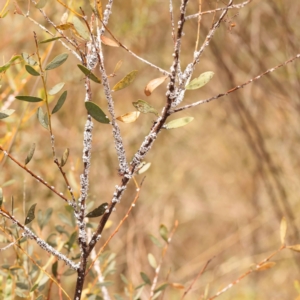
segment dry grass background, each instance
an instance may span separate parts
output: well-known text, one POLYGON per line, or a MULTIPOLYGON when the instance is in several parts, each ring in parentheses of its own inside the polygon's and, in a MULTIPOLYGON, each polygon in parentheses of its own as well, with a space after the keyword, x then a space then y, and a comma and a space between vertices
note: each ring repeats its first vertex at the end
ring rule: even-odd
MULTIPOLYGON (((250 265, 266 257, 280 246, 279 227, 281 216, 287 216, 289 227, 289 242, 299 244, 299 236, 300 154, 299 150, 300 130, 300 109, 299 62, 297 61, 226 97, 184 112, 177 116, 193 116, 196 120, 181 129, 162 132, 147 159, 152 165, 148 172, 137 206, 109 246, 109 250, 116 253, 116 273, 109 277, 115 284, 108 288, 110 292, 122 293, 124 285, 119 276, 121 272, 137 286, 141 281, 139 271, 145 271, 151 279, 155 273, 146 260, 149 251, 159 259, 161 251, 149 240, 149 233, 158 236, 158 226, 162 223, 171 228, 177 219, 180 224, 167 254, 159 280, 164 281, 170 268, 169 281, 189 284, 209 258, 216 256, 186 299, 200 299, 205 287, 209 282, 211 295, 246 271, 250 265)), ((259 1, 255 0, 236 15, 237 11, 231 10, 198 65, 194 75, 207 71, 215 72, 213 80, 202 89, 188 92, 185 104, 223 92, 296 55, 299 50, 300 4, 290 0, 259 1), (230 31, 230 19, 237 25, 230 31)), ((16 113, 0 125, 0 142, 7 148, 12 143, 11 153, 23 161, 31 143, 37 142, 37 150, 30 167, 58 189, 67 193, 62 180, 52 161, 49 134, 38 123, 35 114, 37 105, 12 101, 14 95, 28 93, 36 95, 40 92, 41 83, 29 77, 19 65, 8 71, 1 79, 1 105, 6 105, 9 100, 16 113)), ((108 27, 131 50, 167 70, 172 62, 172 43, 167 1, 144 0, 140 1, 116 1, 108 27)), ((73 66, 77 63, 71 56, 63 66, 51 72, 48 79, 49 86, 62 81, 66 82, 68 97, 64 107, 53 119, 58 153, 69 147, 71 155, 66 168, 78 196, 78 180, 81 170, 82 135, 86 114, 83 102, 84 90, 82 74, 73 66)), ((299 278, 300 257, 286 250, 275 257, 276 266, 268 271, 252 274, 219 299, 296 299, 298 293, 294 285, 299 278)), ((63 224, 58 217, 58 211, 65 212, 64 203, 31 178, 10 161, 2 161, 0 176, 0 185, 11 179, 15 180, 13 184, 3 188, 8 203, 11 195, 15 198, 16 215, 23 220, 23 200, 26 193, 26 210, 34 202, 43 212, 48 207, 53 207, 55 212, 42 234, 45 239, 54 229, 54 225, 63 224)), ((110 126, 95 123, 94 127, 90 198, 95 204, 109 201, 115 185, 120 181, 110 126)), ((110 80, 113 84, 133 69, 139 70, 138 77, 130 87, 114 94, 118 115, 133 110, 132 101, 146 98, 142 91, 149 80, 161 76, 158 72, 136 60, 122 49, 106 48, 106 65, 108 72, 112 72, 115 65, 121 58, 124 62, 117 77, 110 80)), ((1 43, 0 48, 1 60, 8 61, 12 55, 25 51, 32 54, 35 50, 32 31, 36 31, 40 39, 48 38, 36 25, 20 15, 14 15, 12 4, 8 16, 0 21, 1 43)), ((142 115, 135 124, 120 124, 129 160, 140 145, 153 120, 153 115, 142 115)), ((197 28, 197 19, 186 22, 182 64, 189 62, 192 56, 197 28)), ((104 241, 123 216, 135 194, 133 182, 112 217, 112 226, 105 231, 104 241)), ((57 24, 65 10, 55 1, 49 1, 45 11, 57 24)), ((159 110, 165 101, 165 86, 161 86, 147 101, 159 110)), ((46 57, 67 51, 57 42, 53 45, 42 46, 46 57)), ((105 109, 105 101, 101 87, 93 85, 94 101, 105 109)), ((205 15, 201 25, 201 42, 211 26, 213 15, 205 15)), ((163 299, 180 299, 180 291, 168 289, 163 299)), ((14 252, 1 253, 1 261, 15 261, 14 252)), ((74 287, 71 276, 61 280, 71 293, 74 287)), ((69 1, 74 10, 81 4, 88 14, 89 10, 84 1, 69 1)), ((39 13, 32 8, 31 17, 43 24, 47 24, 39 13)), ((203 10, 214 9, 216 1, 203 1, 203 10)), ((196 13, 198 0, 190 2, 189 13, 196 13)), ((179 1, 174 1, 174 5, 178 14, 179 1)), ((44 255, 34 246, 38 256, 44 255)), ((73 228, 65 227, 72 233, 73 228)), ((32 227, 39 231, 35 223, 32 227)))

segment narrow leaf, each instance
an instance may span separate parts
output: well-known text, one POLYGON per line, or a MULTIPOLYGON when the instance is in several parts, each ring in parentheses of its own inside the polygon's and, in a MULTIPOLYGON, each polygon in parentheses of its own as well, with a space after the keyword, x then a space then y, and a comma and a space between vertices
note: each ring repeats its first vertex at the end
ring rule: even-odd
POLYGON ((285 218, 283 217, 281 221, 280 228, 280 237, 282 245, 286 244, 285 243, 285 239, 287 230, 287 223, 285 218))
POLYGON ((54 277, 57 277, 58 272, 57 274, 58 266, 58 261, 56 261, 52 266, 52 275, 53 273, 54 277))
POLYGON ((300 244, 296 245, 288 246, 287 248, 297 252, 300 252, 300 244))
POLYGON ((180 290, 185 288, 184 285, 183 285, 179 283, 170 283, 170 284, 173 288, 178 289, 180 290))
POLYGON ((131 84, 134 80, 136 76, 138 71, 136 69, 128 74, 122 79, 113 87, 112 91, 117 91, 125 88, 131 84))
POLYGON ((124 274, 120 274, 121 279, 127 286, 129 284, 128 280, 124 274))
POLYGON ((29 224, 31 222, 35 219, 35 208, 37 204, 36 203, 32 205, 29 210, 26 217, 25 221, 25 225, 29 224))
POLYGON ((152 267, 155 269, 156 269, 157 265, 155 257, 154 258, 153 254, 149 253, 148 255, 148 259, 149 263, 151 266, 152 267))
POLYGON ((72 28, 74 28, 74 25, 70 22, 68 22, 57 26, 57 29, 62 30, 66 30, 72 28))
POLYGON ((151 164, 150 161, 149 163, 145 163, 141 166, 139 166, 139 168, 137 172, 135 172, 139 175, 145 172, 150 168, 151 164))
POLYGON ((119 43, 118 43, 115 41, 107 37, 102 35, 101 38, 101 42, 105 45, 113 47, 119 47, 119 43))
POLYGON ((195 119, 192 117, 184 117, 182 118, 176 119, 171 121, 164 126, 164 128, 169 129, 173 129, 181 127, 186 125, 195 119))
POLYGON ((40 76, 40 73, 33 68, 33 67, 29 65, 25 65, 25 68, 28 73, 34 76, 40 76))
POLYGON ((3 201, 3 191, 1 187, 0 189, 0 207, 2 207, 3 201))
POLYGON ((87 25, 84 25, 78 17, 74 16, 72 20, 72 21, 74 25, 75 29, 80 36, 86 40, 89 40, 90 38, 90 34, 87 29, 86 26, 87 25))
POLYGON ((186 90, 191 90, 198 89, 202 87, 208 83, 212 78, 214 75, 214 73, 210 71, 202 73, 199 77, 194 79, 186 86, 186 90))
POLYGON ((165 76, 161 77, 151 80, 146 86, 144 90, 144 92, 146 96, 150 96, 155 89, 165 81, 168 77, 169 76, 165 76))
POLYGON ((8 117, 16 111, 12 109, 5 109, 7 110, 0 111, 0 120, 3 119, 7 118, 8 117))
POLYGON ((154 292, 156 293, 165 289, 169 284, 170 283, 164 283, 160 285, 154 292))
POLYGON ((31 160, 34 154, 35 150, 35 148, 36 144, 34 142, 31 147, 25 160, 25 165, 27 165, 31 160))
POLYGON ((138 118, 140 114, 140 112, 138 111, 133 111, 135 112, 130 112, 116 118, 118 120, 124 123, 130 123, 135 122, 138 118))
POLYGON ((144 272, 140 272, 140 274, 143 280, 146 284, 151 285, 151 282, 149 278, 144 272))
POLYGON ((5 65, 1 66, 0 67, 0 73, 4 73, 7 69, 8 70, 11 65, 10 63, 6 63, 5 65))
POLYGON ((147 113, 152 113, 158 116, 158 114, 157 110, 153 108, 150 104, 143 100, 139 100, 135 102, 132 102, 133 105, 138 111, 146 114, 147 113))
POLYGON ((91 218, 99 217, 100 216, 104 214, 107 207, 108 207, 108 203, 102 203, 101 205, 87 214, 86 217, 91 218))
POLYGON ((40 43, 38 44, 41 44, 48 43, 62 38, 64 37, 56 37, 48 39, 38 42, 40 43))
POLYGON ((67 53, 63 53, 57 56, 46 66, 45 70, 51 70, 56 68, 63 64, 67 59, 68 58, 68 54, 67 53))
POLYGON ((65 84, 66 83, 63 82, 59 83, 52 87, 48 92, 49 95, 54 95, 60 91, 64 86, 65 84))
POLYGON ((46 122, 45 121, 45 115, 41 107, 39 107, 37 111, 37 117, 39 122, 44 128, 48 130, 48 126, 46 122))
POLYGON ((90 79, 95 82, 101 84, 101 79, 100 79, 89 70, 89 69, 82 65, 79 64, 77 65, 80 70, 90 79))
POLYGON ((120 68, 123 62, 122 60, 119 60, 114 69, 113 73, 115 74, 120 68))
POLYGON ((99 106, 94 103, 90 101, 86 102, 85 101, 85 106, 89 114, 97 121, 101 123, 107 124, 111 121, 109 119, 101 109, 99 106))
POLYGON ((41 0, 34 6, 39 9, 45 8, 44 7, 47 3, 48 0, 41 0))
POLYGON ((256 268, 256 271, 262 271, 272 268, 274 266, 275 266, 276 263, 274 262, 268 262, 264 263, 256 268))
POLYGON ((52 115, 53 114, 59 111, 60 109, 63 105, 66 99, 67 95, 67 91, 64 91, 59 98, 56 105, 55 106, 52 111, 52 115))
POLYGON ((27 64, 33 66, 37 65, 38 64, 28 53, 24 52, 22 53, 21 54, 21 55, 23 59, 26 63, 27 64))
POLYGON ((38 97, 28 96, 16 96, 15 98, 22 101, 31 102, 40 102, 44 100, 38 97))
POLYGON ((167 243, 168 241, 168 230, 166 226, 162 224, 161 223, 159 230, 160 235, 167 243))
POLYGON ((69 155, 69 148, 67 148, 64 152, 62 157, 61 160, 60 166, 63 167, 66 163, 68 159, 69 155))

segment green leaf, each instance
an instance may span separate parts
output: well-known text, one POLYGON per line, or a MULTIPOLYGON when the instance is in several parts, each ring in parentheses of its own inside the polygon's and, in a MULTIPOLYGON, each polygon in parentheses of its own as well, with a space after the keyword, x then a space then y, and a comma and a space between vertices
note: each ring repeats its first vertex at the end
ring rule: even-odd
POLYGON ((202 87, 208 83, 212 78, 214 76, 214 72, 208 71, 203 73, 197 78, 193 79, 185 88, 187 90, 191 90, 198 89, 202 87))
POLYGON ((27 165, 31 160, 34 154, 35 150, 35 148, 36 144, 34 142, 31 147, 25 160, 25 165, 27 165))
POLYGON ((151 282, 149 278, 144 272, 140 272, 140 274, 143 280, 146 284, 151 285, 151 282))
POLYGON ((75 29, 80 36, 86 40, 89 40, 90 38, 90 34, 87 29, 85 25, 81 22, 81 20, 75 16, 74 16, 72 20, 73 22, 73 26, 74 24, 75 29))
POLYGON ((36 203, 32 205, 29 210, 26 217, 25 221, 25 225, 26 225, 32 222, 35 218, 35 208, 37 204, 36 203))
POLYGON ((80 64, 77 65, 80 70, 91 80, 97 83, 101 84, 101 79, 100 79, 95 75, 87 68, 84 66, 80 64))
POLYGON ((40 43, 38 44, 42 44, 50 42, 63 38, 64 37, 56 37, 48 39, 38 42, 40 43))
POLYGON ((3 191, 1 187, 0 189, 0 207, 2 207, 3 201, 3 191))
POLYGON ((192 117, 184 117, 182 118, 176 119, 171 121, 164 126, 164 128, 169 129, 173 129, 187 125, 189 123, 195 119, 192 117))
POLYGON ((55 226, 55 228, 61 235, 62 233, 67 234, 65 235, 69 237, 69 232, 66 230, 65 229, 63 226, 59 225, 55 226))
POLYGON ((33 66, 34 66, 39 64, 27 53, 26 52, 22 52, 21 55, 26 64, 33 66))
POLYGON ((38 211, 38 224, 41 230, 44 228, 44 227, 48 222, 52 214, 53 210, 53 208, 48 208, 45 213, 45 214, 44 216, 41 210, 38 211))
POLYGON ((138 72, 139 71, 136 70, 132 71, 128 74, 122 79, 113 87, 112 91, 117 91, 125 88, 131 84, 134 80, 138 72))
POLYGON ((3 119, 7 118, 8 117, 16 111, 12 109, 5 109, 7 110, 0 111, 0 120, 3 119))
POLYGON ((89 102, 85 102, 85 106, 89 114, 97 121, 101 123, 107 124, 111 121, 109 119, 97 104, 93 103, 95 102, 87 101, 89 102))
POLYGON ((15 98, 22 101, 31 102, 40 102, 44 100, 38 97, 28 96, 16 96, 15 98))
POLYGON ((31 287, 30 292, 31 292, 35 291, 38 287, 38 284, 35 284, 31 287))
POLYGON ((150 238, 153 243, 160 248, 162 247, 162 245, 157 238, 152 235, 150 235, 150 238))
POLYGON ((49 95, 53 95, 57 94, 64 86, 65 84, 66 83, 63 82, 59 83, 52 87, 48 92, 49 95))
POLYGON ((153 108, 150 104, 143 100, 139 100, 135 102, 132 102, 133 106, 139 111, 146 114, 147 113, 154 113, 157 117, 158 115, 158 114, 157 110, 153 108))
POLYGON ((62 157, 61 160, 60 166, 63 167, 66 163, 68 159, 69 155, 69 148, 67 148, 64 152, 62 157))
POLYGON ((66 244, 69 250, 71 249, 73 245, 76 240, 77 236, 77 231, 74 231, 70 237, 67 243, 66 244))
POLYGON ((164 283, 160 285, 154 292, 155 293, 156 293, 165 289, 169 284, 170 283, 164 283))
POLYGON ((121 279, 127 286, 129 283, 129 282, 125 275, 124 274, 120 274, 121 279))
POLYGON ((100 206, 88 213, 85 217, 92 218, 98 217, 104 214, 107 207, 108 207, 108 203, 102 203, 100 206))
POLYGON ((150 265, 155 269, 156 269, 157 265, 155 257, 154 258, 153 254, 149 253, 148 256, 148 260, 150 265))
POLYGON ((7 69, 8 70, 11 65, 10 63, 6 63, 5 65, 1 66, 0 67, 0 73, 4 73, 7 69))
POLYGON ((159 232, 162 238, 167 242, 168 242, 168 230, 166 226, 162 224, 161 223, 159 230, 159 232))
POLYGON ((67 53, 63 53, 57 56, 46 66, 45 70, 51 70, 56 68, 63 64, 67 59, 68 58, 68 54, 67 53))
POLYGON ((52 111, 52 115, 53 114, 59 111, 60 109, 63 105, 66 99, 67 95, 67 91, 64 91, 59 98, 56 105, 55 106, 52 111))
POLYGON ((53 277, 57 277, 58 262, 57 260, 54 264, 53 262, 52 269, 52 274, 55 276, 53 277))
POLYGON ((33 68, 33 67, 29 65, 25 65, 25 68, 28 73, 34 76, 40 76, 40 73, 33 68))
POLYGON ((72 227, 73 226, 71 221, 66 215, 62 213, 58 213, 58 216, 62 222, 72 227))
POLYGON ((48 130, 48 125, 45 121, 45 115, 41 107, 39 107, 37 111, 37 117, 40 123, 44 128, 48 130))
POLYGON ((26 290, 30 289, 29 288, 28 284, 24 283, 25 282, 18 281, 17 283, 16 281, 16 286, 21 289, 26 290))
POLYGON ((39 9, 45 8, 44 7, 46 4, 48 0, 41 0, 34 6, 39 9))

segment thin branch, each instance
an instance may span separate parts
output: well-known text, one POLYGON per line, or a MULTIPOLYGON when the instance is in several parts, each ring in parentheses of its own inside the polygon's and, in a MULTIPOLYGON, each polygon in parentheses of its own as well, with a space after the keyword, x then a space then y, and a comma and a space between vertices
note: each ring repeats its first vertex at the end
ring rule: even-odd
POLYGON ((212 10, 202 12, 187 16, 186 18, 185 16, 185 20, 189 20, 194 18, 198 18, 200 14, 201 15, 210 14, 214 13, 228 9, 239 9, 244 7, 252 1, 253 0, 248 0, 244 2, 243 3, 230 5, 229 7, 225 7, 219 8, 212 10))
POLYGON ((57 257, 57 259, 62 260, 67 265, 71 268, 75 270, 78 270, 78 264, 76 264, 71 260, 61 253, 55 249, 50 245, 42 239, 38 237, 26 226, 21 224, 18 220, 2 207, 0 207, 0 214, 4 217, 10 220, 25 232, 22 233, 22 237, 26 237, 33 240, 44 250, 53 255, 57 257))
POLYGON ((169 112, 172 114, 190 108, 197 106, 201 104, 207 103, 227 95, 235 91, 244 87, 249 84, 274 71, 279 68, 284 66, 290 63, 299 58, 300 58, 300 54, 297 54, 297 55, 281 64, 269 69, 268 70, 253 78, 244 83, 233 88, 224 93, 219 94, 207 99, 198 101, 175 109, 169 112))
POLYGON ((39 176, 34 173, 29 169, 28 170, 27 166, 21 163, 5 150, 0 145, 0 151, 2 151, 4 155, 8 157, 20 167, 36 179, 36 180, 44 185, 50 190, 56 194, 61 198, 67 203, 72 206, 73 206, 73 203, 66 198, 63 194, 62 192, 58 192, 54 187, 55 186, 51 186, 39 176))

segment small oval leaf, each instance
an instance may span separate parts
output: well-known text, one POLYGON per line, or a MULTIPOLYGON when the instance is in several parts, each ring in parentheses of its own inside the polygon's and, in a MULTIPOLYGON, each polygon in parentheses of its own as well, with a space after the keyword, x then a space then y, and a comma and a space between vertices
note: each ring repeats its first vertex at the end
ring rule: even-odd
POLYGON ((164 128, 169 129, 173 129, 187 125, 189 123, 195 119, 192 117, 184 117, 182 118, 176 119, 171 121, 164 126, 164 128))
POLYGON ((34 6, 39 9, 45 8, 44 7, 47 3, 48 0, 41 0, 34 6))
POLYGON ((40 102, 44 100, 38 97, 28 96, 16 96, 15 98, 22 101, 31 102, 40 102))
POLYGON ((63 53, 57 56, 46 66, 45 70, 51 70, 56 68, 63 64, 67 59, 68 58, 68 54, 67 53, 63 53))
POLYGON ((57 94, 64 86, 65 84, 66 83, 63 82, 59 83, 52 87, 48 92, 49 95, 53 95, 57 94))
POLYGON ((64 37, 56 37, 48 39, 38 42, 40 43, 38 44, 41 44, 48 43, 62 38, 64 37))
POLYGON ((161 223, 159 230, 160 235, 167 243, 168 241, 168 230, 166 226, 162 224, 161 223))
POLYGON ((40 76, 40 73, 33 68, 33 67, 29 65, 25 65, 25 68, 27 72, 33 76, 40 76))
POLYGON ((48 125, 45 121, 45 115, 41 107, 39 107, 37 111, 37 117, 39 122, 44 128, 48 130, 48 125))
POLYGON ((8 117, 16 111, 12 109, 5 109, 7 110, 0 111, 0 120, 3 119, 7 118, 8 117))
POLYGON ((115 67, 113 72, 114 74, 119 70, 122 65, 123 61, 121 60, 119 60, 115 67))
POLYGON ((101 80, 89 70, 89 69, 82 65, 79 64, 77 65, 80 70, 90 79, 95 82, 101 84, 101 80))
POLYGON ((285 239, 287 230, 287 223, 285 218, 283 217, 281 221, 280 228, 280 237, 282 245, 286 244, 285 243, 285 239))
POLYGON ((130 123, 135 122, 138 118, 140 114, 140 112, 138 111, 132 111, 134 112, 130 112, 116 118, 118 120, 124 123, 130 123))
POLYGON ((266 262, 256 267, 256 271, 262 271, 267 270, 271 268, 277 264, 274 262, 266 262))
POLYGON ((66 163, 68 159, 69 155, 69 148, 67 148, 64 152, 62 157, 61 160, 60 166, 63 167, 66 163))
POLYGON ((158 114, 157 110, 153 108, 150 104, 143 100, 139 99, 138 101, 134 102, 132 102, 133 105, 138 111, 146 114, 147 113, 152 113, 158 116, 158 114))
POLYGON ((169 284, 170 283, 165 283, 161 284, 157 289, 155 289, 154 293, 156 293, 165 289, 169 284))
POLYGON ((155 269, 156 269, 157 265, 155 257, 154 258, 153 254, 149 253, 148 255, 148 259, 149 263, 151 266, 152 267, 155 269))
POLYGON ((208 83, 212 78, 214 76, 214 72, 208 71, 203 73, 197 78, 193 79, 185 88, 187 89, 185 90, 191 90, 198 89, 202 87, 208 83))
POLYGON ((60 109, 63 105, 66 99, 67 95, 67 91, 64 91, 59 98, 56 105, 55 106, 52 111, 52 115, 53 114, 59 111, 60 109))
POLYGON ((87 214, 85 217, 89 218, 93 218, 98 217, 104 214, 107 207, 108 207, 108 203, 104 203, 102 204, 98 207, 87 214))
POLYGON ((145 172, 150 168, 151 164, 150 162, 146 163, 143 163, 145 164, 141 163, 142 164, 144 165, 140 166, 139 167, 139 168, 137 172, 135 172, 139 175, 145 172))
POLYGON ((53 273, 54 277, 57 277, 58 273, 57 271, 58 269, 58 261, 56 261, 52 266, 52 275, 53 273))
POLYGON ((73 22, 75 29, 77 32, 83 39, 88 40, 90 39, 90 34, 87 29, 86 26, 87 25, 84 25, 78 17, 74 16, 73 17, 72 22, 73 22))
POLYGON ((122 79, 113 87, 112 91, 117 91, 125 88, 131 84, 134 80, 138 72, 139 71, 136 70, 132 71, 128 74, 122 79))
POLYGON ((25 165, 27 165, 31 160, 34 154, 35 150, 35 148, 36 144, 34 142, 31 147, 25 160, 25 165))
POLYGON ((0 189, 0 207, 2 207, 3 201, 3 191, 1 187, 0 189))
POLYGON ((85 102, 85 106, 89 114, 97 121, 101 123, 107 124, 111 121, 109 119, 97 104, 93 103, 95 102, 87 101, 89 102, 85 102))
POLYGON ((36 203, 32 205, 29 210, 26 217, 25 221, 25 225, 29 224, 31 222, 35 219, 35 208, 37 204, 36 203))
POLYGON ((140 274, 143 280, 146 284, 151 285, 151 282, 149 278, 144 272, 140 272, 140 274))
POLYGON ((105 36, 101 35, 101 42, 105 45, 113 47, 119 47, 119 43, 118 43, 115 41, 105 36))
POLYGON ((146 86, 144 90, 144 92, 146 96, 150 96, 155 89, 165 81, 168 77, 169 76, 165 76, 161 77, 151 80, 146 86))

